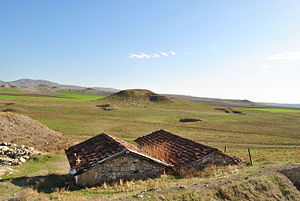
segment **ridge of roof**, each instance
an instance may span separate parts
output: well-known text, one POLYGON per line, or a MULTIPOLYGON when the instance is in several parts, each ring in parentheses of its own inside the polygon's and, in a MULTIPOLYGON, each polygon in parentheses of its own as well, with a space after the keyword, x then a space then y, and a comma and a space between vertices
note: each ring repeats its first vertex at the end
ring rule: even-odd
POLYGON ((172 167, 173 165, 166 162, 152 157, 134 145, 123 140, 119 138, 117 138, 108 134, 103 133, 107 136, 106 137, 110 138, 115 141, 119 143, 120 145, 125 146, 123 147, 129 151, 142 156, 150 159, 156 162, 166 166, 172 167))
POLYGON ((200 143, 189 139, 187 138, 182 137, 178 135, 174 134, 163 129, 162 129, 155 131, 149 134, 139 137, 133 141, 139 144, 138 142, 140 138, 141 139, 145 137, 150 136, 153 134, 158 134, 156 133, 164 132, 166 134, 176 137, 176 138, 191 142, 191 143, 195 143, 203 146, 204 147, 217 150, 219 149, 215 148, 214 148, 200 143))
POLYGON ((141 156, 144 158, 151 160, 157 163, 169 167, 174 166, 158 159, 152 157, 148 155, 134 145, 131 144, 113 136, 109 135, 105 133, 103 133, 92 137, 68 148, 64 149, 70 164, 70 174, 75 175, 80 174, 86 171, 90 168, 99 164, 103 163, 108 160, 112 159, 121 155, 128 151, 141 156))
POLYGON ((161 129, 162 130, 155 131, 147 135, 138 138, 134 141, 142 147, 145 151, 150 150, 149 154, 156 155, 156 152, 160 152, 159 148, 156 147, 163 144, 165 150, 160 150, 171 154, 167 155, 166 161, 176 166, 181 166, 179 165, 187 164, 202 158, 207 155, 214 152, 219 151, 218 149, 211 147, 177 135, 161 129))

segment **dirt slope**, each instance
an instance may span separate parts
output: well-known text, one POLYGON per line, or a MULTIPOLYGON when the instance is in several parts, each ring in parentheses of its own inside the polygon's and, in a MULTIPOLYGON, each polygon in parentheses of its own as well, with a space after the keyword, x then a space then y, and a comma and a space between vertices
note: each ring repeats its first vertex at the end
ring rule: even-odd
POLYGON ((61 134, 50 129, 44 125, 34 120, 27 116, 20 114, 8 112, 0 112, 0 142, 10 142, 18 144, 34 147, 38 150, 48 152, 60 152, 66 147, 72 144, 72 140, 61 134))

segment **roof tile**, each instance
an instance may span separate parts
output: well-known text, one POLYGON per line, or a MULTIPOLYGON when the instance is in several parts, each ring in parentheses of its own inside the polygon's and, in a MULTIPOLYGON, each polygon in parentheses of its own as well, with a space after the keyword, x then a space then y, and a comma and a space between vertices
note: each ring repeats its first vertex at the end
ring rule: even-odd
POLYGON ((202 158, 207 155, 218 150, 218 149, 207 146, 193 141, 176 135, 171 133, 164 130, 159 130, 145 136, 137 138, 135 142, 141 146, 143 151, 154 157, 155 155, 159 159, 164 161, 168 163, 172 163, 175 166, 179 166, 190 163, 197 160, 202 158), (163 152, 167 152, 167 157, 158 157, 160 156, 159 152, 163 152), (163 150, 159 145, 163 145, 163 150))
POLYGON ((95 165, 119 154, 121 154, 127 150, 158 163, 163 164, 161 165, 171 166, 171 165, 157 159, 153 158, 145 153, 137 147, 120 139, 103 133, 95 136, 78 144, 77 144, 66 149, 65 152, 69 161, 72 172, 76 172, 76 174, 80 174, 82 172, 95 165))

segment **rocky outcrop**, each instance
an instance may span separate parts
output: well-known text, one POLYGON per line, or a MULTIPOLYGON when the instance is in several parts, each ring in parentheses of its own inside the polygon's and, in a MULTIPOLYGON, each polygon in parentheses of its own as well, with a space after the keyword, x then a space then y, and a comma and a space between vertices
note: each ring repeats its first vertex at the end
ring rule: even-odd
POLYGON ((19 145, 7 142, 4 142, 0 144, 0 165, 6 165, 10 166, 15 165, 19 165, 26 162, 26 160, 30 159, 31 156, 38 154, 41 154, 32 147, 25 146, 23 145, 19 145))
POLYGON ((215 108, 215 110, 224 111, 225 113, 234 114, 241 114, 243 115, 246 114, 241 111, 238 111, 231 108, 231 107, 228 107, 224 108, 215 108))
POLYGON ((100 105, 96 105, 96 107, 100 108, 98 109, 105 111, 116 110, 119 108, 115 105, 111 104, 104 104, 100 105))

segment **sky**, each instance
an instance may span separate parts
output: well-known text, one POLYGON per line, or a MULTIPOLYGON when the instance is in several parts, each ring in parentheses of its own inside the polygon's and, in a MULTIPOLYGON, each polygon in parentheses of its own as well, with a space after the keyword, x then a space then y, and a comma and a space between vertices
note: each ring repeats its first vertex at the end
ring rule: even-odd
POLYGON ((190 95, 202 97, 240 99, 246 99, 259 102, 300 103, 300 0, 253 0, 249 1, 231 0, 163 0, 96 0, 46 0, 42 1, 0 0, 0 80, 9 81, 24 78, 43 79, 65 84, 72 84, 90 87, 111 87, 119 89, 145 88, 158 93, 168 93, 190 95))

